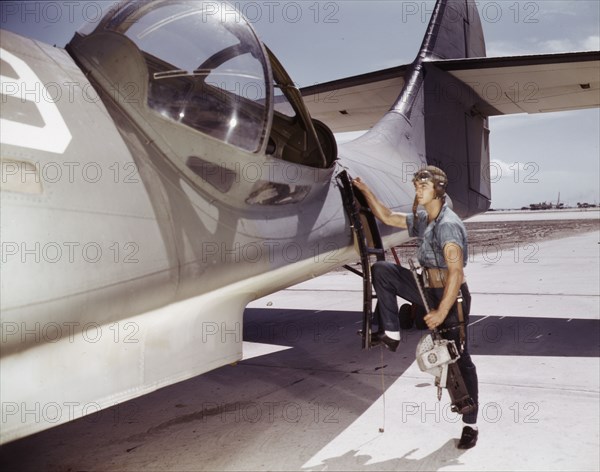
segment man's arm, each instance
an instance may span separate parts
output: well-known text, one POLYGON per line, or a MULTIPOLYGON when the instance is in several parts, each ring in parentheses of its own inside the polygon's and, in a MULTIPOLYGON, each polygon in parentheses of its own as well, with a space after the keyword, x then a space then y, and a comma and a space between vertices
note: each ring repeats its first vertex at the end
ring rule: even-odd
POLYGON ((463 268, 463 252, 460 246, 455 243, 447 243, 444 247, 444 257, 448 270, 448 279, 446 282, 442 299, 437 309, 433 310, 423 318, 430 329, 433 329, 442 324, 451 309, 457 300, 457 295, 462 284, 464 275, 463 268))
POLYGON ((359 178, 354 178, 352 184, 362 192, 375 216, 384 223, 389 226, 400 227, 398 228, 407 229, 406 214, 394 212, 387 207, 377 198, 366 184, 359 178))

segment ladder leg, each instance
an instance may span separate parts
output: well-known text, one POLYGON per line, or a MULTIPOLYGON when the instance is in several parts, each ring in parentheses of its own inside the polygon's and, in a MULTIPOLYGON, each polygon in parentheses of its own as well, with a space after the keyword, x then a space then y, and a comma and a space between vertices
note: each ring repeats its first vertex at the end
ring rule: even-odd
MULTIPOLYGON (((371 340, 373 316, 372 302, 373 298, 373 292, 371 270, 371 256, 376 256, 377 260, 385 260, 385 253, 376 220, 363 195, 359 191, 355 194, 350 177, 346 171, 342 171, 337 177, 340 185, 344 207, 349 218, 353 233, 358 245, 362 267, 363 287, 363 310, 362 333, 362 348, 367 349, 371 348, 371 340), (370 239, 375 247, 369 246, 365 229, 361 217, 361 213, 365 218, 369 231, 370 239), (360 209, 357 208, 357 200, 360 205, 360 209)), ((359 273, 355 269, 351 272, 359 273)))

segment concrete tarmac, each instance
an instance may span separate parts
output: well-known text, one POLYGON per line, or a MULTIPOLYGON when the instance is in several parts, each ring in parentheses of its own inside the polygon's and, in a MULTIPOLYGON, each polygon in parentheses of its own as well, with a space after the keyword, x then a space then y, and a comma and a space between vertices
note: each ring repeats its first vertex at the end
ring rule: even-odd
POLYGON ((451 412, 447 391, 438 403, 432 376, 419 370, 414 360, 417 340, 425 333, 415 329, 404 331, 401 346, 396 354, 379 347, 362 351, 356 332, 361 323, 362 279, 348 272, 334 272, 253 302, 245 311, 245 359, 234 366, 228 366, 1 447, 0 456, 3 470, 59 471, 92 470, 470 470, 600 470, 600 379, 599 232, 594 231, 537 243, 534 250, 515 258, 515 250, 492 257, 482 252, 469 261, 467 274, 473 297, 469 340, 480 383, 479 443, 467 452, 455 448, 461 429, 460 417, 451 412))

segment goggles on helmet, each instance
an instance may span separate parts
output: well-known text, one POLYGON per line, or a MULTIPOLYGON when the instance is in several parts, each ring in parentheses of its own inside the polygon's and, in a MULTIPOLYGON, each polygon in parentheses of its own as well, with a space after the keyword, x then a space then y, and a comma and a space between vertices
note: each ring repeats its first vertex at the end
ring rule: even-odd
POLYGON ((424 183, 429 181, 434 182, 434 177, 432 173, 430 171, 426 170, 421 170, 414 174, 412 181, 414 183, 424 183))
POLYGON ((424 184, 428 182, 432 182, 432 183, 437 190, 435 191, 443 195, 447 182, 445 176, 441 175, 437 175, 433 173, 427 169, 422 169, 414 174, 412 181, 415 186, 419 184, 424 184))

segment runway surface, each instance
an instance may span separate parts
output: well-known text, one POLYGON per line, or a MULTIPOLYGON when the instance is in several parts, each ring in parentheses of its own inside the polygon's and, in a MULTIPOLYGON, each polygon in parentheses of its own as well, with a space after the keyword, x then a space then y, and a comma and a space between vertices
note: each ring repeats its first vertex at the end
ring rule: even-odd
MULTIPOLYGON (((546 232, 530 232, 527 238, 501 238, 511 228, 526 234, 533 222, 517 223, 501 219, 469 222, 473 250, 466 271, 473 299, 469 342, 480 380, 480 441, 474 449, 462 452, 455 447, 461 428, 460 418, 450 411, 447 391, 438 403, 432 377, 418 370, 413 355, 422 331, 406 330, 397 354, 378 347, 364 352, 355 333, 361 323, 362 279, 348 272, 334 272, 253 302, 246 310, 244 331, 245 359, 235 366, 228 366, 1 447, 2 470, 387 470, 600 470, 600 296, 598 212, 590 227, 565 222, 582 219, 572 215, 557 222, 541 220, 546 232)), ((409 244, 399 252, 405 255, 411 251, 409 244)))

